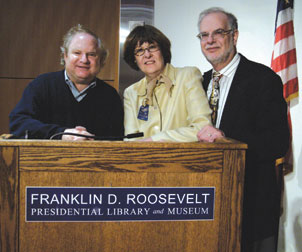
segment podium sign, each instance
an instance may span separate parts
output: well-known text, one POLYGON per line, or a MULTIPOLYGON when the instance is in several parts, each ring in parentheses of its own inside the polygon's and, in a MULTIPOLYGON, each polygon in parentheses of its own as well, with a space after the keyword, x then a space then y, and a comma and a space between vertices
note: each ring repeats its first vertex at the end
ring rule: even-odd
POLYGON ((188 220, 213 220, 214 210, 214 188, 193 187, 191 188, 177 188, 141 187, 135 188, 131 187, 125 188, 106 188, 102 187, 88 188, 79 187, 75 188, 65 187, 26 187, 26 221, 107 221, 165 221, 188 220))
POLYGON ((0 235, 0 251, 83 251, 96 252, 129 251, 133 252, 150 251, 180 252, 203 251, 240 251, 240 242, 245 156, 246 145, 232 140, 215 143, 155 143, 133 142, 106 142, 96 141, 78 142, 22 140, 1 140, 0 145, 0 235))

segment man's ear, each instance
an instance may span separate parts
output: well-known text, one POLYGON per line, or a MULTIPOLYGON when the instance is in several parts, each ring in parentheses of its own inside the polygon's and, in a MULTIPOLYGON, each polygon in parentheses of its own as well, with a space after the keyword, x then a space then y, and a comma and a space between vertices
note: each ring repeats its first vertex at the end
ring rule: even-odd
POLYGON ((238 38, 239 34, 239 31, 237 30, 236 29, 233 33, 234 44, 236 47, 238 38))

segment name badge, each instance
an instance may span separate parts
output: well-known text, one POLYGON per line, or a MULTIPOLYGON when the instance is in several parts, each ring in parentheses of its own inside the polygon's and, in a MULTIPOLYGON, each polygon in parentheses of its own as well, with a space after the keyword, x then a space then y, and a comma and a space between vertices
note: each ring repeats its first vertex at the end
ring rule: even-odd
POLYGON ((139 110, 138 117, 136 117, 140 120, 148 121, 149 105, 144 106, 142 105, 139 110))

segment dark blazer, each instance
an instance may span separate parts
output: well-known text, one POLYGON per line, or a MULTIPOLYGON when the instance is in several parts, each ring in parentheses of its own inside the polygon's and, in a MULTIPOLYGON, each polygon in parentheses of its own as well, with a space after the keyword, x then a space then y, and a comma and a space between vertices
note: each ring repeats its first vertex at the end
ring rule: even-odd
MULTIPOLYGON (((263 239, 272 235, 278 230, 278 226, 280 207, 280 187, 278 186, 274 164, 276 159, 283 156, 287 151, 289 144, 289 132, 287 120, 287 105, 283 97, 283 86, 280 77, 268 67, 258 63, 250 61, 240 54, 241 57, 239 65, 234 76, 222 116, 219 128, 224 132, 227 137, 247 143, 248 147, 246 159, 245 180, 243 211, 243 240, 253 241, 263 239)), ((211 77, 212 70, 205 73, 203 85, 205 90, 207 90, 211 77)))

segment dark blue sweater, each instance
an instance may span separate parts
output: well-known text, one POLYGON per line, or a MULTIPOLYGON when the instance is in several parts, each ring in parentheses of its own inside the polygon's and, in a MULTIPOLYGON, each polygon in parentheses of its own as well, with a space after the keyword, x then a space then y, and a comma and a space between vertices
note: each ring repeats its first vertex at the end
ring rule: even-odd
POLYGON ((67 128, 73 128, 77 126, 81 126, 86 127, 87 131, 98 136, 119 136, 123 135, 123 109, 120 97, 114 88, 97 78, 96 86, 90 89, 85 97, 79 103, 74 97, 64 79, 64 71, 58 71, 60 72, 48 73, 39 76, 28 85, 25 90, 21 99, 9 116, 10 121, 9 125, 11 134, 23 139, 27 130, 30 139, 49 139, 53 134, 62 132, 67 128))

